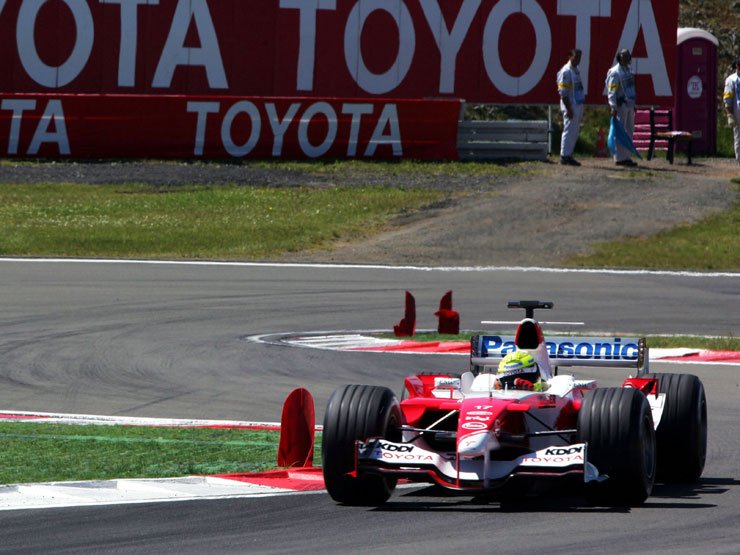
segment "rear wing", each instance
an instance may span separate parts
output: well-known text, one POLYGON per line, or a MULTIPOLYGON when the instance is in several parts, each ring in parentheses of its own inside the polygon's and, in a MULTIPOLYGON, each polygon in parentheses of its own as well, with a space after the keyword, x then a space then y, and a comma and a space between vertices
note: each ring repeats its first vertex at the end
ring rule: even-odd
MULTIPOLYGON (((648 349, 645 338, 597 337, 554 336, 546 339, 544 344, 552 366, 579 366, 636 368, 638 376, 648 372, 648 349)), ((478 335, 471 338, 471 366, 481 367, 497 365, 504 356, 517 348, 514 336, 478 335)))

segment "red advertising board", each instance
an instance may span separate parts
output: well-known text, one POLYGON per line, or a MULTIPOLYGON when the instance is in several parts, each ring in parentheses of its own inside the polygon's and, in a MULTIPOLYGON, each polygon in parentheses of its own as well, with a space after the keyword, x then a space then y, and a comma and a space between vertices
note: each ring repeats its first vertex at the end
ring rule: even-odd
POLYGON ((0 94, 0 156, 93 158, 126 157, 183 158, 377 158, 456 159, 457 124, 461 103, 451 100, 395 100, 235 97, 231 96, 40 94, 0 94))
POLYGON ((671 104, 679 0, 0 0, 0 91, 10 93, 50 93, 192 95, 233 95, 246 97, 395 98, 455 97, 472 102, 554 104, 557 100, 554 83, 557 70, 565 61, 568 48, 579 47, 584 52, 581 68, 589 104, 604 104, 604 77, 620 47, 632 50, 640 104, 671 104))

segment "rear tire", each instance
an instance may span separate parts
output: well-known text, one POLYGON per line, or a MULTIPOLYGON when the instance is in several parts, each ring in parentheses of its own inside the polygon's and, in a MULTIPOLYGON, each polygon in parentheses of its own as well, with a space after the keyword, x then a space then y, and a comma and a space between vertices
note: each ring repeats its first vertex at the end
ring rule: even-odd
POLYGON ((606 474, 608 479, 600 483, 590 482, 587 486, 587 497, 598 505, 640 505, 650 495, 656 475, 656 441, 650 406, 644 394, 638 390, 625 388, 604 388, 595 390, 584 399, 578 418, 578 441, 588 443, 587 460, 596 466, 600 474, 606 474))
POLYGON ((350 505, 375 506, 383 504, 391 495, 396 485, 396 480, 375 475, 353 477, 347 474, 355 470, 355 441, 375 437, 380 437, 396 442, 401 441, 402 414, 398 400, 390 389, 383 387, 360 385, 346 385, 336 390, 329 399, 325 415, 322 443, 322 464, 325 483, 328 492, 335 501, 350 505))
POLYGON ((666 394, 664 410, 656 431, 658 455, 658 478, 664 482, 691 483, 697 481, 702 474, 706 459, 707 439, 707 408, 704 387, 698 377, 688 374, 653 373, 645 376, 659 379, 658 392, 666 394))

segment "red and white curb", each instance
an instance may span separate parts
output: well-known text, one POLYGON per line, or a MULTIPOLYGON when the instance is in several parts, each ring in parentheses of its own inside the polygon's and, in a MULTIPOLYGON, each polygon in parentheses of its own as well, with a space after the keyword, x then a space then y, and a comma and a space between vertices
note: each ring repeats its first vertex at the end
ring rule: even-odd
POLYGON ((254 483, 246 477, 232 477, 197 476, 163 479, 127 479, 95 481, 40 483, 0 486, 0 511, 70 507, 170 502, 200 500, 271 497, 282 495, 319 492, 325 490, 319 467, 313 470, 313 475, 306 479, 293 476, 293 471, 277 471, 274 477, 256 476, 254 483))
MULTIPOLYGON (((0 485, 0 511, 32 509, 182 501, 237 498, 255 498, 321 492, 325 490, 320 466, 260 472, 203 476, 192 476, 158 479, 124 479, 0 485)), ((221 420, 170 419, 53 413, 28 411, 0 410, 0 421, 59 423, 69 424, 190 427, 239 428, 261 430, 280 430, 280 423, 221 420)), ((322 427, 316 425, 316 431, 320 431, 322 427)))
MULTIPOLYGON (((349 333, 343 334, 338 332, 322 334, 288 335, 278 338, 274 336, 252 336, 251 341, 278 342, 286 345, 338 351, 395 353, 406 354, 470 355, 470 341, 419 341, 407 339, 380 338, 360 333, 349 333)), ((651 361, 682 363, 719 364, 740 365, 740 351, 717 351, 683 348, 650 348, 649 357, 651 361)))

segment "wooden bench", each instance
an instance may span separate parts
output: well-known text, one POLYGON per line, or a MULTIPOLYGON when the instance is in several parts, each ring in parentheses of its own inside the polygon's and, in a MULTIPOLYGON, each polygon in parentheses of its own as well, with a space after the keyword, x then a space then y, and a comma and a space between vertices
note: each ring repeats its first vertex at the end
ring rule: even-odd
POLYGON ((656 109, 652 107, 648 109, 636 109, 635 114, 635 127, 633 137, 633 141, 637 149, 648 151, 647 159, 652 160, 656 149, 666 150, 666 159, 673 165, 675 145, 679 142, 686 144, 687 163, 691 165, 692 155, 692 145, 693 135, 688 131, 678 131, 673 129, 672 109, 656 109))
POLYGON ((523 121, 519 120, 495 121, 459 121, 457 145, 459 160, 486 160, 507 159, 546 160, 548 155, 548 122, 544 120, 523 121))

